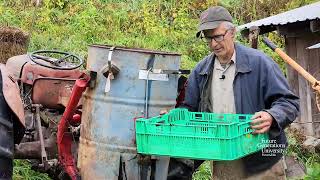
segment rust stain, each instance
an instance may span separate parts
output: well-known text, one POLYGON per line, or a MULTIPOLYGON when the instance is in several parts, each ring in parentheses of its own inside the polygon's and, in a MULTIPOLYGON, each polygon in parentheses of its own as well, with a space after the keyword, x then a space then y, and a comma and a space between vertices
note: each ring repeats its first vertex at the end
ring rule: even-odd
POLYGON ((67 104, 72 91, 72 88, 75 82, 75 80, 58 78, 39 78, 34 81, 31 99, 33 100, 33 103, 38 104, 42 104, 44 107, 58 109, 66 106, 67 104))
POLYGON ((22 71, 21 80, 23 82, 32 85, 34 81, 38 78, 45 77, 63 78, 70 79, 77 79, 81 76, 82 72, 78 69, 72 70, 62 70, 52 69, 42 66, 35 64, 31 64, 33 63, 29 62, 25 64, 22 71), (30 74, 33 77, 31 78, 30 79, 30 74))

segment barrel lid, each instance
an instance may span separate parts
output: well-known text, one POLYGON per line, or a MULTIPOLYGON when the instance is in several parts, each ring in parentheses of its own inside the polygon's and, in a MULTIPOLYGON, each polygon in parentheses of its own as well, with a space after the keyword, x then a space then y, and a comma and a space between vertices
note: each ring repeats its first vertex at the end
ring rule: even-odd
MULTIPOLYGON (((177 56, 181 56, 181 54, 180 53, 172 52, 159 51, 155 50, 140 48, 132 48, 120 46, 115 46, 116 48, 118 50, 126 51, 137 52, 151 54, 168 55, 177 56)), ((91 47, 95 47, 109 49, 114 46, 108 45, 101 45, 97 44, 93 44, 89 46, 91 47)))

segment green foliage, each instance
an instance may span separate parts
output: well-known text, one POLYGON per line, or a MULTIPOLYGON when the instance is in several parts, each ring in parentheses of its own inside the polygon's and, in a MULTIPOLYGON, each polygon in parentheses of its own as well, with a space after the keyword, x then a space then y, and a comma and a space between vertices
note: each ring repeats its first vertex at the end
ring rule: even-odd
POLYGON ((313 155, 315 156, 311 156, 308 160, 306 164, 307 171, 307 175, 303 178, 306 180, 319 180, 320 178, 320 160, 319 155, 313 155))
POLYGON ((211 175, 210 161, 205 161, 198 169, 193 175, 193 180, 207 180, 211 179, 212 173, 211 175))
POLYGON ((135 1, 133 0, 121 1, 93 0, 89 1, 83 0, 72 1, 58 0, 44 0, 41 6, 35 8, 30 4, 25 4, 24 0, 19 0, 14 3, 7 3, 0 7, 0 24, 4 24, 13 26, 17 26, 31 33, 31 39, 29 51, 41 49, 57 49, 74 52, 85 57, 87 52, 87 46, 91 44, 108 44, 139 48, 144 48, 178 52, 183 54, 182 61, 182 68, 191 68, 208 53, 208 48, 202 42, 195 38, 195 34, 197 27, 199 12, 210 5, 216 4, 214 0, 200 1, 184 0, 186 1, 144 0, 135 1), (23 9, 20 5, 24 4, 23 9))
POLYGON ((65 8, 69 1, 70 0, 43 0, 44 5, 45 7, 50 9, 53 8, 57 8, 61 9, 65 8))
POLYGON ((305 140, 305 135, 303 135, 300 131, 293 129, 288 129, 287 132, 286 131, 289 146, 286 152, 287 155, 292 156, 296 158, 302 163, 306 166, 306 175, 303 179, 310 180, 319 180, 320 178, 320 154, 310 152, 302 146, 302 145, 305 140))
MULTIPOLYGON (((21 0, 16 1, 4 1, 0 7, 0 24, 17 26, 31 33, 31 38, 29 51, 41 49, 55 49, 71 51, 85 57, 87 53, 87 46, 91 44, 107 44, 141 48, 145 48, 179 52, 183 54, 182 59, 182 68, 190 69, 209 52, 207 46, 194 37, 197 27, 199 13, 209 6, 219 3, 215 0, 186 0, 182 1, 162 0, 80 0, 73 1, 67 0, 43 0, 42 4, 38 7, 34 7, 31 1, 21 0)), ((311 0, 307 1, 291 0, 293 1, 280 0, 284 3, 274 3, 270 0, 238 0, 234 1, 226 0, 218 2, 227 7, 232 13, 237 24, 261 18, 312 2, 311 0)), ((261 45, 262 50, 266 52, 278 62, 284 71, 286 65, 272 52, 266 46, 261 45)), ((275 35, 271 35, 271 39, 277 44, 283 44, 283 40, 278 41, 275 35)), ((242 39, 238 38, 240 42, 244 42, 242 39)))
POLYGON ((269 16, 278 14, 282 12, 286 11, 303 6, 309 4, 319 1, 317 0, 277 0, 276 4, 274 0, 221 0, 220 3, 229 9, 234 18, 241 22, 245 23, 264 18, 269 16))
POLYGON ((14 163, 14 168, 13 179, 16 180, 49 180, 52 178, 49 178, 47 174, 40 173, 35 171, 31 170, 31 168, 28 162, 20 160, 15 160, 14 163))

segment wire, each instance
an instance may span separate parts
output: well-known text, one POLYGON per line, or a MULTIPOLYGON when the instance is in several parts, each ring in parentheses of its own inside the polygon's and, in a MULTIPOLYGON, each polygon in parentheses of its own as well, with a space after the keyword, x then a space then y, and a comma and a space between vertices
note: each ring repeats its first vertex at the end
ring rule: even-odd
POLYGON ((312 122, 294 122, 292 123, 303 124, 316 123, 320 123, 320 121, 314 121, 312 122))

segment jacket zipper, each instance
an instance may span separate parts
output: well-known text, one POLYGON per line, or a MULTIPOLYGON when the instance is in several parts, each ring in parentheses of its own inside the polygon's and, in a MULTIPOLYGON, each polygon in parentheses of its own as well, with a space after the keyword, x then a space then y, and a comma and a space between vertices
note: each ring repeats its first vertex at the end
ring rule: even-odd
POLYGON ((201 102, 200 100, 201 103, 200 108, 200 112, 204 111, 203 110, 203 98, 204 96, 203 95, 205 86, 206 86, 208 80, 208 76, 210 75, 206 74, 205 80, 202 86, 201 93, 201 102))

